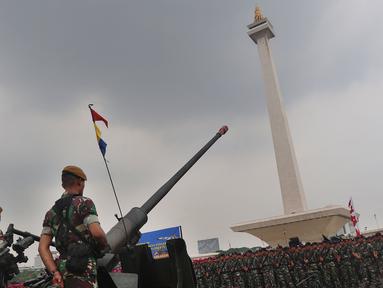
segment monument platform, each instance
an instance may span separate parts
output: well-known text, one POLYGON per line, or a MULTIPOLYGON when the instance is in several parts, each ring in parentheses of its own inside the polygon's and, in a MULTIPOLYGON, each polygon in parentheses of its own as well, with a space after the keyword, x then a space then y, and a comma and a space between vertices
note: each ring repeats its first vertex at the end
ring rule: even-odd
POLYGON ((320 209, 308 210, 302 212, 274 217, 248 222, 237 224, 230 227, 234 232, 245 232, 257 237, 273 247, 279 245, 284 246, 288 246, 290 238, 298 237, 301 242, 319 242, 323 240, 322 234, 327 237, 335 235, 350 219, 350 212, 346 208, 339 206, 329 206, 320 209))

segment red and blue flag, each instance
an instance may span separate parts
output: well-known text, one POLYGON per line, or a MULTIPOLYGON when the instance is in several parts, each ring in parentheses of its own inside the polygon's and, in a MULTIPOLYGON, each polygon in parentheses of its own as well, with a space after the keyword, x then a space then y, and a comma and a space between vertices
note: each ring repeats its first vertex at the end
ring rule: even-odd
POLYGON ((107 145, 105 141, 101 138, 101 131, 99 127, 98 127, 96 123, 98 121, 103 121, 107 128, 108 126, 108 121, 102 116, 90 107, 92 106, 90 105, 89 104, 89 108, 91 112, 92 120, 94 124, 98 145, 103 156, 105 157, 106 149, 107 145))

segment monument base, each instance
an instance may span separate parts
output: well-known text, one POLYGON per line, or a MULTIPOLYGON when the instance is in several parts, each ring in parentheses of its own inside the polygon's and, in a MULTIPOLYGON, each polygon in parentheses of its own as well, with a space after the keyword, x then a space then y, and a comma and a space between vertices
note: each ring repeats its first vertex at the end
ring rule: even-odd
POLYGON ((278 216, 254 221, 250 222, 237 224, 230 227, 234 232, 245 232, 257 237, 273 247, 278 245, 287 246, 291 238, 298 237, 301 242, 319 242, 323 240, 323 235, 327 237, 335 235, 346 223, 350 221, 350 216, 349 212, 346 208, 339 206, 330 206, 322 208, 286 215, 278 216))

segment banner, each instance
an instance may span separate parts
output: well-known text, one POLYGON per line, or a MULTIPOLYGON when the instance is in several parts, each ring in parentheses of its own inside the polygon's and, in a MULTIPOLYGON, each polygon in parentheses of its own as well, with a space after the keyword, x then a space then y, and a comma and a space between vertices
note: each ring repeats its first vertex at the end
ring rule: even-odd
POLYGON ((172 239, 182 238, 182 231, 181 226, 175 226, 177 227, 172 227, 164 229, 143 233, 142 234, 138 244, 148 244, 149 248, 151 248, 152 254, 154 259, 158 259, 170 257, 169 256, 166 245, 166 241, 172 239))

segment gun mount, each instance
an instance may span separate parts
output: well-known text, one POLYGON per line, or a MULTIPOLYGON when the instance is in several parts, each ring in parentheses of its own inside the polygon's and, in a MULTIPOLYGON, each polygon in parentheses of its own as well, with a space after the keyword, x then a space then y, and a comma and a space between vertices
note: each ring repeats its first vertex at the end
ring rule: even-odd
MULTIPOLYGON (((9 224, 6 232, 4 235, 4 241, 0 245, 0 288, 6 287, 7 281, 11 280, 14 276, 20 272, 18 267, 18 263, 24 263, 28 261, 28 257, 24 255, 24 251, 29 247, 36 241, 40 241, 40 237, 31 233, 22 231, 15 229, 13 224, 9 224), (20 236, 24 238, 18 238, 14 244, 14 236, 15 234, 20 236), (11 253, 11 248, 17 254, 16 256, 11 253)), ((53 242, 51 245, 52 246, 56 245, 53 242)))
POLYGON ((0 246, 0 288, 6 287, 7 281, 11 279, 20 272, 17 263, 24 263, 28 261, 28 258, 24 255, 24 251, 30 246, 34 243, 35 239, 39 239, 39 237, 30 233, 26 232, 22 232, 14 228, 14 224, 10 224, 4 236, 4 240, 0 246), (14 234, 20 235, 25 238, 19 238, 13 245, 14 239, 14 234), (12 247, 13 251, 17 253, 16 256, 10 253, 11 252, 10 247, 12 247))
POLYGON ((188 171, 208 150, 216 141, 228 131, 228 126, 223 126, 207 144, 203 147, 172 177, 149 198, 140 208, 138 207, 132 208, 107 234, 107 239, 111 249, 111 254, 106 254, 103 258, 98 261, 99 266, 103 266, 108 270, 110 270, 114 263, 115 258, 113 254, 120 252, 121 248, 134 244, 139 240, 139 229, 148 221, 148 214, 166 195, 172 188, 188 171))

